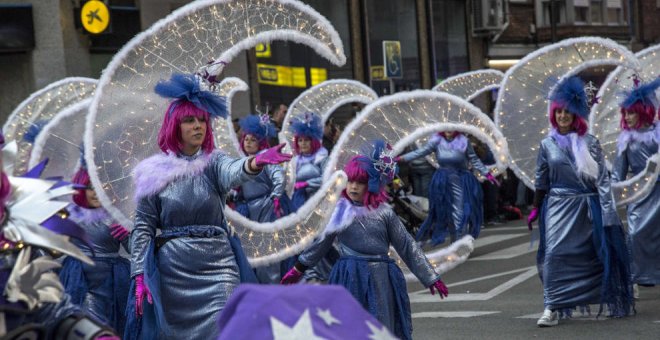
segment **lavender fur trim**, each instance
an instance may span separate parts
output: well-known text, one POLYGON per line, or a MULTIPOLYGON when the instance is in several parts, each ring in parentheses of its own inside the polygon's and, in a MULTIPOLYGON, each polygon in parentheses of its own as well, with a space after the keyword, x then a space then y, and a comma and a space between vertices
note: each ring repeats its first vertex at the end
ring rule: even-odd
POLYGON ((160 192, 170 183, 178 179, 201 174, 207 166, 211 158, 220 153, 215 149, 212 153, 203 155, 191 161, 178 157, 172 153, 168 154, 158 154, 145 159, 136 166, 133 173, 135 188, 135 193, 134 198, 136 201, 144 197, 154 195, 160 192))
POLYGON ((660 124, 656 124, 650 129, 643 131, 633 129, 627 130, 623 130, 620 134, 617 139, 617 151, 619 155, 625 150, 630 142, 635 141, 648 145, 655 143, 660 145, 660 124))
POLYGON ((111 217, 107 211, 104 208, 88 209, 81 207, 75 204, 72 204, 67 207, 67 209, 70 214, 70 219, 77 222, 81 222, 92 223, 106 219, 111 219, 111 217))
POLYGON ((585 136, 579 136, 574 131, 565 135, 561 135, 557 130, 553 128, 550 133, 550 135, 560 146, 560 147, 568 149, 568 143, 570 143, 570 149, 574 157, 578 172, 592 179, 596 179, 598 177, 599 169, 598 163, 594 159, 589 150, 585 140, 585 136))
POLYGON ((445 137, 439 134, 435 134, 431 139, 431 142, 436 143, 441 148, 447 150, 452 150, 456 151, 463 152, 467 149, 468 141, 467 137, 465 137, 462 133, 453 138, 452 141, 448 141, 445 137))
POLYGON ((304 155, 297 155, 296 158, 296 168, 298 169, 304 164, 308 163, 313 162, 313 164, 318 164, 328 157, 328 152, 326 148, 322 147, 320 147, 315 154, 306 156, 304 155))
POLYGON ((328 234, 340 232, 351 224, 355 217, 375 214, 380 212, 391 207, 387 204, 382 202, 377 209, 369 209, 364 206, 360 206, 353 204, 343 196, 339 200, 334 210, 326 227, 322 233, 321 238, 325 237, 328 234))

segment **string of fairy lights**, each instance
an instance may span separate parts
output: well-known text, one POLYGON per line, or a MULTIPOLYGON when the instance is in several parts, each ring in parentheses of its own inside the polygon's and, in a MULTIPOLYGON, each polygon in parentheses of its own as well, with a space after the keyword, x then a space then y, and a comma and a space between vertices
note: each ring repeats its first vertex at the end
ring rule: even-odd
POLYGON ((13 175, 18 176, 24 174, 27 170, 33 144, 23 139, 25 134, 33 125, 40 124, 44 124, 54 117, 57 113, 85 99, 91 98, 94 93, 97 81, 89 78, 66 78, 54 83, 53 83, 34 93, 19 105, 11 114, 3 127, 3 132, 6 142, 16 141, 18 148, 16 161, 14 165, 13 175))

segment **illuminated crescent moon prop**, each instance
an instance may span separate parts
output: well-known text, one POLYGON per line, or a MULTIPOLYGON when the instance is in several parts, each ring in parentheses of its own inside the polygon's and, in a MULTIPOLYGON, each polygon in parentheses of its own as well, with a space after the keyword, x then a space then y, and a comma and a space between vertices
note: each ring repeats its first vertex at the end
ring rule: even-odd
MULTIPOLYGON (((279 141, 287 143, 284 152, 291 152, 293 143, 293 136, 288 129, 291 122, 294 118, 307 112, 313 112, 320 115, 322 121, 324 124, 336 109, 343 105, 356 102, 364 104, 369 104, 379 97, 371 88, 355 80, 343 79, 327 80, 302 92, 291 104, 288 110, 282 125, 282 130, 279 135, 279 141)), ((295 180, 295 175, 294 162, 288 162, 286 170, 286 192, 290 194, 293 192, 293 187, 295 180)))
MULTIPOLYGON (((617 139, 621 130, 620 125, 620 108, 619 103, 623 101, 622 94, 633 89, 632 75, 636 74, 643 82, 649 82, 657 78, 660 74, 660 45, 656 45, 638 52, 635 55, 640 64, 639 70, 632 69, 620 66, 610 73, 598 92, 598 103, 592 107, 590 117, 590 133, 598 138, 602 146, 604 155, 609 165, 615 162, 617 154, 617 139)), ((644 198, 653 190, 660 170, 658 159, 660 156, 657 154, 648 160, 646 169, 635 176, 622 182, 612 184, 612 190, 618 207, 623 206, 644 198)))
POLYGON ((539 142, 548 135, 550 125, 547 114, 549 102, 547 98, 552 88, 561 78, 571 74, 575 74, 587 68, 602 65, 622 65, 635 68, 639 66, 633 54, 624 47, 609 39, 589 37, 569 39, 547 46, 529 54, 505 73, 498 96, 495 111, 495 122, 508 141, 511 160, 509 165, 519 178, 530 188, 534 188, 533 179, 539 142))
MULTIPOLYGON (((180 8, 135 37, 118 52, 108 66, 99 81, 98 90, 90 107, 85 138, 85 152, 91 180, 95 187, 103 189, 96 192, 104 206, 123 226, 131 227, 135 207, 131 172, 135 165, 149 156, 159 152, 156 141, 159 128, 168 102, 154 93, 153 88, 159 80, 167 79, 175 72, 192 73, 207 67, 207 61, 221 61, 227 63, 240 52, 256 45, 274 40, 289 40, 308 45, 332 63, 340 65, 346 61, 339 35, 325 18, 308 6, 296 1, 287 0, 271 1, 248 0, 244 1, 207 0, 193 2, 180 8)), ((215 75, 223 69, 219 67, 210 73, 215 75)))
POLYGON ((23 140, 23 136, 27 132, 31 125, 40 121, 49 121, 60 111, 85 99, 91 98, 95 90, 97 84, 97 80, 89 78, 71 77, 50 84, 42 89, 35 92, 22 102, 11 114, 3 127, 3 132, 6 142, 17 141, 18 149, 13 174, 17 176, 25 173, 28 169, 28 164, 32 148, 32 144, 23 140))
POLYGON ((233 127, 231 109, 232 98, 237 91, 247 91, 249 88, 247 84, 241 79, 234 77, 226 77, 220 84, 217 90, 218 94, 226 98, 226 106, 229 113, 227 118, 217 118, 213 126, 214 132, 215 143, 217 147, 230 156, 236 158, 244 156, 242 151, 240 149, 240 144, 233 127))
POLYGON ((81 153, 82 142, 85 126, 85 121, 91 101, 91 97, 71 106, 59 112, 46 124, 41 132, 37 137, 33 146, 29 162, 30 169, 44 159, 48 158, 49 162, 42 175, 45 178, 60 176, 64 176, 65 180, 70 179, 79 166, 81 153))
POLYGON ((504 74, 497 70, 488 69, 462 73, 444 80, 431 89, 433 90, 452 94, 470 101, 486 91, 498 89, 503 79, 504 74))
POLYGON ((507 141, 489 118, 479 109, 465 100, 450 94, 428 90, 417 90, 379 98, 364 108, 360 114, 348 125, 342 134, 329 157, 324 174, 324 179, 329 177, 332 172, 343 168, 350 158, 358 154, 363 146, 377 139, 382 139, 394 145, 395 153, 401 151, 405 145, 412 143, 416 139, 435 131, 457 130, 471 134, 488 144, 495 156, 498 168, 503 171, 506 167, 508 155, 507 141))

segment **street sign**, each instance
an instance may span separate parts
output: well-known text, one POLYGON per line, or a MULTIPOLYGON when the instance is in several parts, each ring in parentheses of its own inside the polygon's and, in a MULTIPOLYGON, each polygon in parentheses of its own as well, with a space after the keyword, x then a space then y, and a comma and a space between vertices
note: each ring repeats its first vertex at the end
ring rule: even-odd
POLYGON ((307 87, 307 81, 305 71, 305 67, 293 67, 258 63, 257 65, 258 83, 276 86, 295 87, 303 88, 307 87))
POLYGON ((402 78, 402 60, 400 42, 398 41, 383 41, 383 55, 385 70, 385 78, 402 78))
POLYGON ((376 65, 378 66, 371 66, 370 69, 371 79, 374 80, 385 80, 384 66, 380 65, 376 65))
POLYGON ((266 43, 260 43, 255 46, 256 57, 261 58, 270 58, 271 56, 271 49, 270 44, 266 43))
POLYGON ((110 16, 109 11, 104 2, 96 0, 86 1, 81 10, 81 23, 85 30, 93 34, 99 34, 106 30, 110 21, 110 16))

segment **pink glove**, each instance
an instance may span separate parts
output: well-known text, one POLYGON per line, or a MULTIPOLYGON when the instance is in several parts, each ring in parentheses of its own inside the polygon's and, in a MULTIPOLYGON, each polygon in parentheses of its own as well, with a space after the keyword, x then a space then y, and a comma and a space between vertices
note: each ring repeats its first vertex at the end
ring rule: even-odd
POLYGON ((300 189, 305 188, 308 186, 308 183, 304 181, 300 181, 302 182, 296 182, 294 186, 295 191, 296 190, 300 189))
POLYGON ((283 277, 280 283, 281 284, 292 284, 296 283, 300 281, 303 275, 304 274, 294 267, 292 267, 283 277))
POLYGON ((110 230, 111 234, 112 237, 119 241, 122 241, 127 238, 130 234, 130 232, 124 227, 120 225, 115 223, 110 226, 110 230))
POLYGON ((430 291, 432 295, 435 295, 435 291, 437 291, 442 299, 443 299, 448 296, 448 289, 441 279, 436 281, 436 282, 429 287, 430 291))
POLYGON ((529 231, 533 230, 532 229, 532 223, 538 219, 538 208, 534 208, 530 213, 527 219, 528 227, 529 231))
POLYGON ((500 186, 500 182, 491 174, 489 172, 486 176, 486 179, 490 182, 498 187, 500 186))
POLYGON ((273 207, 276 217, 279 218, 282 216, 281 206, 280 204, 280 200, 278 197, 274 197, 276 198, 273 198, 273 207))
POLYGON ((260 153, 255 156, 255 162, 257 167, 262 167, 268 164, 279 164, 288 161, 292 158, 292 154, 285 154, 281 153, 281 149, 285 146, 285 142, 276 146, 272 147, 261 153, 260 153))
POLYGON ((136 312, 137 316, 143 315, 143 307, 144 297, 146 296, 149 304, 153 304, 153 299, 151 294, 148 288, 144 283, 144 274, 138 274, 135 278, 136 285, 135 286, 136 308, 136 312))

